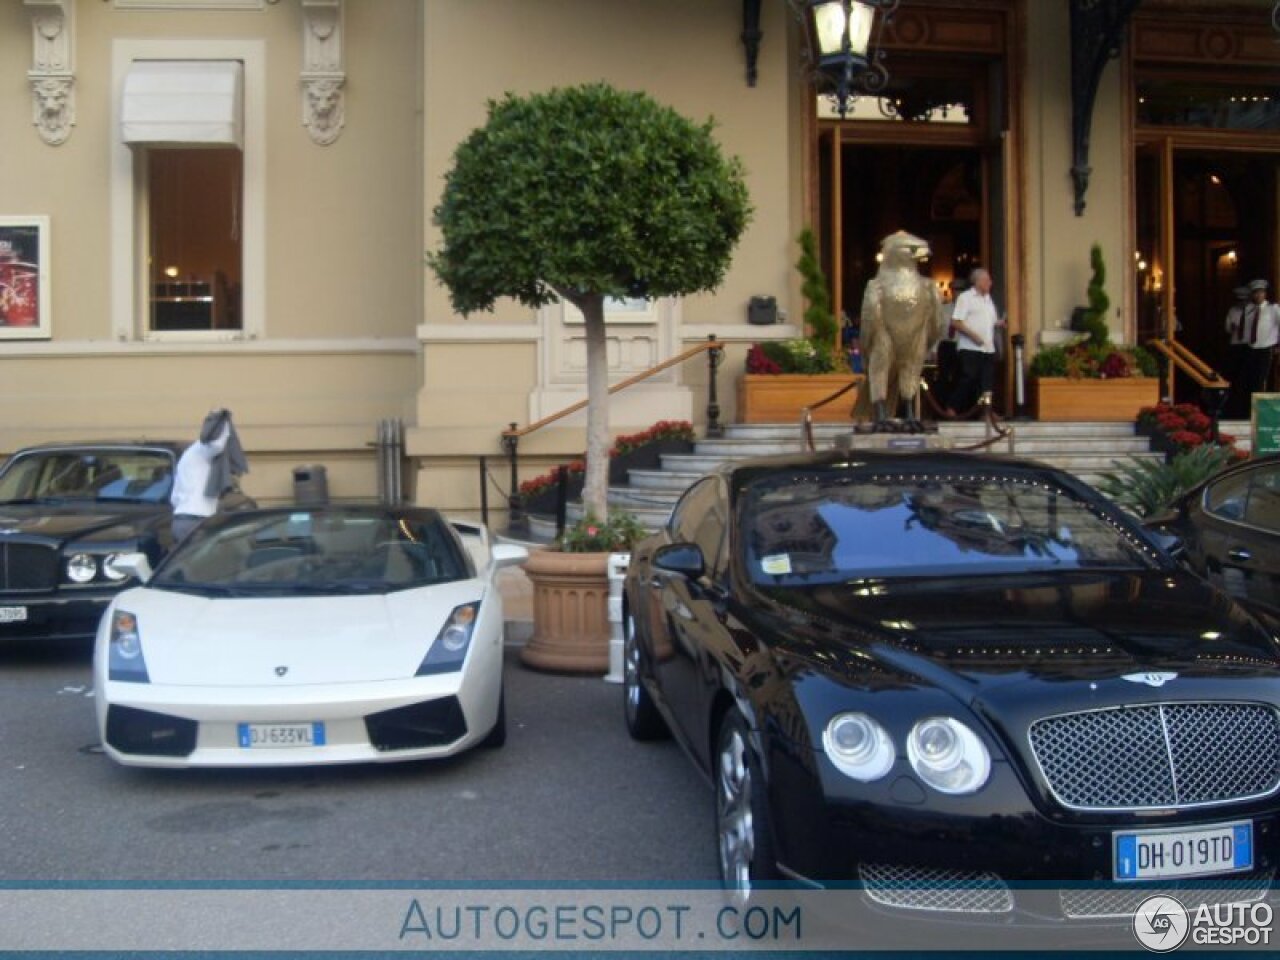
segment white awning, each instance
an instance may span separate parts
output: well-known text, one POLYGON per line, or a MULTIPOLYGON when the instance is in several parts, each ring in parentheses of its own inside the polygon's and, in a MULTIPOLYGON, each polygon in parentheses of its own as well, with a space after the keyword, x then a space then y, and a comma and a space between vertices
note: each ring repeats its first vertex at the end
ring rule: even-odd
POLYGON ((232 146, 243 149, 243 65, 238 61, 139 61, 131 65, 125 79, 121 115, 122 139, 126 144, 152 146, 232 146))

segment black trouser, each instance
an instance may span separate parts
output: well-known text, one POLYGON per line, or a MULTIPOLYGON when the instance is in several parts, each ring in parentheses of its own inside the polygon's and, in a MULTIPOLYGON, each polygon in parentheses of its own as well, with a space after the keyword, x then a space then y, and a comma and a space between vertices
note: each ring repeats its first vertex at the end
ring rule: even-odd
POLYGON ((1250 391, 1249 368, 1250 354, 1254 353, 1247 343, 1232 343, 1228 350, 1227 367, 1227 376, 1231 384, 1229 400, 1227 407, 1228 415, 1238 419, 1247 419, 1250 415, 1250 391))
POLYGON ((1272 363, 1273 351, 1271 347, 1264 348, 1250 347, 1246 370, 1246 382, 1250 392, 1262 392, 1266 391, 1272 363))
POLYGON ((958 382, 950 400, 950 407, 957 412, 962 414, 969 410, 978 400, 982 394, 992 392, 994 384, 996 354, 975 350, 959 349, 957 353, 960 366, 960 374, 958 382))

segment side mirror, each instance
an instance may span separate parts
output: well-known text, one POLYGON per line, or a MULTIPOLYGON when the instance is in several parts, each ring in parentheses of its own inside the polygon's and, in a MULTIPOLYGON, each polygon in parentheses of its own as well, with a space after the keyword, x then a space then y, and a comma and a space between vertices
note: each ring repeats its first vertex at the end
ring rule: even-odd
POLYGON ((113 563, 115 569, 134 578, 140 583, 145 584, 151 579, 153 572, 147 554, 138 552, 117 555, 113 563))
POLYGON ((491 549, 491 564, 494 571, 504 568, 522 564, 528 560, 528 550, 524 547, 511 544, 496 544, 491 549))
POLYGON ((667 544, 658 549, 653 556, 652 565, 662 571, 680 575, 692 580, 702 577, 705 572, 705 561, 700 547, 690 543, 667 544))

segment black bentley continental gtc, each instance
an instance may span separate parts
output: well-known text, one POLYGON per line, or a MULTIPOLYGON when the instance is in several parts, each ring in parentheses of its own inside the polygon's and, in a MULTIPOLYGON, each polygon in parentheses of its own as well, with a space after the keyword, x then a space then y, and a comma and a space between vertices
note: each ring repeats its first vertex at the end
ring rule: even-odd
MULTIPOLYGON (((169 497, 176 460, 184 445, 170 442, 59 444, 27 448, 14 453, 0 469, 0 641, 19 639, 91 641, 102 613, 114 595, 128 583, 130 575, 115 565, 120 555, 143 552, 155 565, 171 545, 169 497)), ((234 491, 223 498, 226 510, 253 505, 244 495, 234 491)))
POLYGON ((833 453, 741 462, 701 479, 681 498, 666 528, 634 552, 625 587, 625 718, 634 738, 674 735, 714 787, 720 866, 727 886, 749 889, 777 879, 821 886, 855 885, 873 909, 1006 917, 1018 910, 1045 919, 1127 917, 1149 891, 1209 882, 1229 884, 1233 903, 1266 897, 1280 857, 1280 623, 1247 609, 1183 569, 1157 540, 1086 485, 1046 465, 949 453, 833 453), (1051 903, 1026 886, 1053 887, 1051 903))

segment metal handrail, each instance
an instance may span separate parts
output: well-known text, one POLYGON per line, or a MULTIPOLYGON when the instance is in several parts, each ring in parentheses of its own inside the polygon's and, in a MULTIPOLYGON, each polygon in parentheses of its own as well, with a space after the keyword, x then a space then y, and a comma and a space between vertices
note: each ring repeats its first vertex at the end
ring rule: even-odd
MULTIPOLYGON (((708 340, 693 347, 646 370, 610 386, 607 393, 611 396, 672 367, 708 351, 723 349, 714 335, 709 335, 708 340)), ((568 406, 559 411, 522 428, 516 428, 514 424, 502 433, 502 437, 522 438, 585 408, 588 404, 588 400, 584 399, 568 406)))
POLYGON ((1149 345, 1168 360, 1175 367, 1184 373, 1203 389, 1228 390, 1231 384, 1177 339, 1158 338, 1151 341, 1149 345))
MULTIPOLYGON (((705 341, 609 387, 607 395, 611 396, 695 357, 706 354, 708 360, 707 407, 706 437, 717 438, 724 436, 724 428, 720 421, 720 407, 717 394, 717 371, 723 359, 723 346, 712 333, 705 341)), ((589 401, 584 399, 522 428, 513 423, 500 435, 500 443, 507 457, 510 474, 510 489, 508 493, 509 520, 515 522, 521 514, 521 502, 518 479, 518 451, 520 439, 587 407, 589 401)), ((562 534, 564 527, 564 514, 562 506, 557 512, 557 531, 562 534)), ((564 487, 562 471, 561 476, 561 495, 564 487)), ((484 471, 482 467, 482 484, 484 471)))

